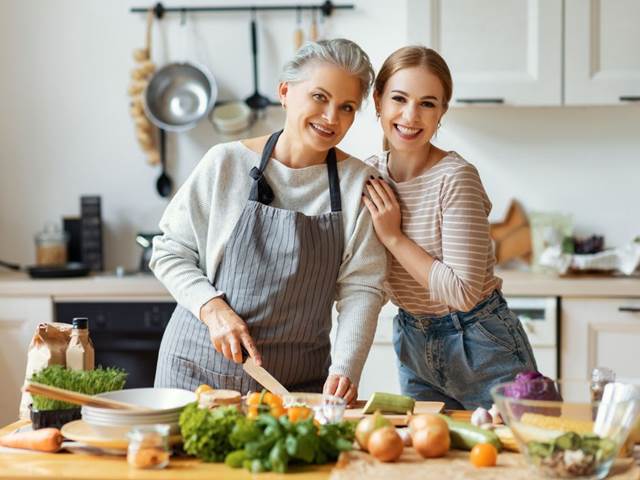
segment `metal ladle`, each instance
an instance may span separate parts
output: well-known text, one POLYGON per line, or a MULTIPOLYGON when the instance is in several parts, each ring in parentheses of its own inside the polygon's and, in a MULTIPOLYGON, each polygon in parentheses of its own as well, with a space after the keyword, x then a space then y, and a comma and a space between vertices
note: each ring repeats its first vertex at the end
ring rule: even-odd
POLYGON ((166 133, 164 129, 160 128, 159 130, 160 136, 160 151, 161 169, 161 173, 156 182, 156 187, 158 194, 162 197, 166 197, 170 196, 173 188, 173 183, 171 179, 166 172, 166 133))

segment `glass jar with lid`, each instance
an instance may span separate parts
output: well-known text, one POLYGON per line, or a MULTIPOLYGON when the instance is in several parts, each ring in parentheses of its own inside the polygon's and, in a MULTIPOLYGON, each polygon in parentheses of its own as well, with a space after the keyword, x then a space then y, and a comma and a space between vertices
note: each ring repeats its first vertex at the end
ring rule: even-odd
POLYGON ((170 426, 165 424, 157 424, 153 425, 149 425, 133 426, 128 435, 129 442, 127 453, 127 460, 130 465, 136 468, 147 469, 161 469, 166 467, 169 463, 170 450, 169 449, 169 440, 170 426))
POLYGON ((67 236, 60 226, 52 222, 45 223, 44 229, 35 235, 36 255, 36 265, 41 266, 65 265, 67 261, 67 236))

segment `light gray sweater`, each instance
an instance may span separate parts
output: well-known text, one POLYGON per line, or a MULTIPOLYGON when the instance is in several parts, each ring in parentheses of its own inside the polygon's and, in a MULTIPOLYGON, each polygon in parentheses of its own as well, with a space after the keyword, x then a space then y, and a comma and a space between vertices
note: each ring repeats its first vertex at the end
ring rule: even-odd
MULTIPOLYGON (((238 141, 214 146, 205 155, 171 201, 158 224, 163 234, 155 238, 150 266, 155 275, 167 288, 179 304, 188 309, 198 318, 201 306, 213 298, 224 294, 212 284, 226 244, 248 199, 252 182, 248 171, 260 163, 260 156, 238 141)), ((338 313, 338 324, 329 373, 346 376, 357 385, 374 336, 379 312, 384 300, 383 282, 387 273, 387 257, 385 249, 377 239, 369 213, 362 205, 361 195, 369 175, 377 175, 376 171, 355 158, 350 157, 338 163, 341 192, 345 244, 336 289, 336 306, 338 313)), ((266 169, 265 176, 276 197, 270 206, 302 212, 307 215, 317 215, 331 211, 327 169, 324 164, 294 170, 272 158, 266 169)))

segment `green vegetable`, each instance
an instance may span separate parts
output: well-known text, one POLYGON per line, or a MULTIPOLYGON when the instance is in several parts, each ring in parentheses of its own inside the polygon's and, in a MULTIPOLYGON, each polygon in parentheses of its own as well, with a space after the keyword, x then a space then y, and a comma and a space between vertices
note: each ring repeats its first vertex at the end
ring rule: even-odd
MULTIPOLYGON (((93 395, 109 391, 120 390, 124 387, 127 375, 124 370, 110 367, 105 369, 99 367, 94 370, 84 371, 71 370, 59 365, 54 365, 45 368, 33 374, 30 380, 39 383, 86 394, 93 395)), ((57 400, 53 400, 39 395, 33 395, 33 408, 37 410, 51 410, 77 408, 77 405, 57 400)))
POLYGON ((488 443, 493 445, 499 452, 503 447, 497 435, 492 431, 482 429, 471 424, 454 420, 447 416, 439 414, 439 416, 447 422, 449 429, 452 448, 464 450, 470 450, 476 445, 482 443, 488 443))
POLYGON ((291 422, 286 415, 276 418, 268 413, 261 414, 255 419, 247 419, 233 407, 219 407, 211 411, 198 408, 195 403, 186 407, 180 418, 185 451, 206 461, 224 461, 229 467, 236 468, 243 467, 253 473, 265 471, 286 472, 290 463, 311 464, 319 464, 335 460, 342 451, 350 450, 354 439, 355 422, 347 422, 317 426, 312 419, 295 422, 291 422))
POLYGON ((235 406, 219 407, 212 410, 202 409, 195 402, 186 406, 180 416, 179 422, 184 443, 184 449, 186 453, 196 456, 207 462, 219 462, 224 461, 227 454, 237 449, 230 443, 230 435, 236 424, 244 418, 235 406))
POLYGON ((379 411, 382 413, 395 413, 404 414, 408 411, 412 413, 416 402, 413 398, 403 395, 379 392, 375 392, 369 399, 363 409, 364 414, 374 413, 375 411, 379 411))

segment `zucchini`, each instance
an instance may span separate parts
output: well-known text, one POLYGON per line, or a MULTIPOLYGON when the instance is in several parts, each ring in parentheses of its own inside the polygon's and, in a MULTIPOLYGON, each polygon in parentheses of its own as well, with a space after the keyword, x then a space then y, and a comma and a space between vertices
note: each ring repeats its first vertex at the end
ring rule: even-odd
POLYGON ((379 392, 374 392, 366 404, 363 410, 364 414, 374 413, 375 411, 379 411, 382 413, 391 413, 404 414, 408 412, 413 413, 415 402, 413 398, 407 396, 395 394, 379 392))
POLYGON ((485 430, 466 422, 456 421, 445 415, 439 414, 447 423, 449 427, 451 446, 453 448, 464 450, 470 450, 476 445, 482 443, 492 444, 498 451, 502 451, 502 445, 498 437, 495 432, 489 430, 485 430))

